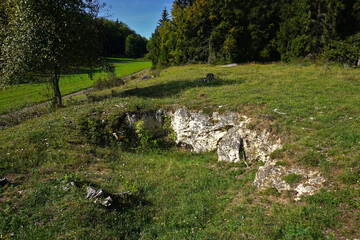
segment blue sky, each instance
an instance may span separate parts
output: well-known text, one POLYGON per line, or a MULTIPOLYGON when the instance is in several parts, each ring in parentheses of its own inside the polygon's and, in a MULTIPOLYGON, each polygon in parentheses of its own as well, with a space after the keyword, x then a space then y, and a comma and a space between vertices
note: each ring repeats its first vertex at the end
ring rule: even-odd
POLYGON ((154 31, 158 21, 161 17, 162 10, 166 7, 170 13, 172 5, 173 0, 103 0, 106 4, 106 12, 101 14, 107 18, 115 20, 118 19, 123 22, 127 24, 130 28, 134 30, 139 34, 147 38, 149 38, 154 31))

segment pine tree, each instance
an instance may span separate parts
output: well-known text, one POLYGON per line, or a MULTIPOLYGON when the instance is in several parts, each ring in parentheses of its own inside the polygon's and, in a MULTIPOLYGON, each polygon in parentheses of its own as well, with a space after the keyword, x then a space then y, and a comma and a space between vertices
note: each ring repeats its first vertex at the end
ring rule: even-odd
POLYGON ((176 5, 182 9, 186 8, 188 6, 192 6, 194 2, 194 0, 175 0, 174 3, 176 5))

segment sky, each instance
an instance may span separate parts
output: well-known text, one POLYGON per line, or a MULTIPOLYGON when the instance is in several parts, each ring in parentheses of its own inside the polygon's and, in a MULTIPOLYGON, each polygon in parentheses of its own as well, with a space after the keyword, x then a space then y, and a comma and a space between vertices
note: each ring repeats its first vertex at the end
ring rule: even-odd
POLYGON ((106 18, 114 20, 118 19, 126 24, 137 33, 149 39, 154 31, 159 19, 161 18, 162 10, 166 7, 170 14, 173 0, 103 0, 106 4, 105 11, 102 12, 100 16, 106 17, 106 18))

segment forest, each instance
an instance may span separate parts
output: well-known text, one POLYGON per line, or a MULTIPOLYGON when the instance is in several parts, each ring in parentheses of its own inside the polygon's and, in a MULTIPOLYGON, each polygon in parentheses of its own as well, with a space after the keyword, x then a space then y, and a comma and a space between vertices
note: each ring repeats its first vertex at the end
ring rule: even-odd
POLYGON ((117 20, 115 21, 104 18, 97 19, 101 32, 103 48, 103 52, 104 56, 114 56, 118 57, 120 56, 134 58, 139 58, 144 56, 147 52, 146 48, 148 40, 135 32, 135 31, 131 29, 124 23, 117 20))
POLYGON ((170 15, 165 8, 157 27, 151 38, 148 46, 153 65, 158 67, 191 63, 213 63, 248 62, 257 61, 261 62, 274 61, 292 61, 300 58, 312 61, 331 61, 340 62, 353 67, 360 55, 360 0, 253 0, 249 1, 233 0, 218 1, 214 0, 175 0, 170 15))

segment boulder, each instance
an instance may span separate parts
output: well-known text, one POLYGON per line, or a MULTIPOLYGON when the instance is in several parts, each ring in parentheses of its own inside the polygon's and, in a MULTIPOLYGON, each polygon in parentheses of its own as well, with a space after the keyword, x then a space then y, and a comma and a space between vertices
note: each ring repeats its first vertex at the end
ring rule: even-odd
POLYGON ((297 167, 292 167, 288 168, 284 166, 277 166, 275 161, 266 163, 264 166, 259 167, 259 169, 254 180, 253 184, 260 189, 266 189, 264 188, 274 187, 279 191, 292 190, 296 192, 295 200, 300 200, 301 196, 305 196, 312 195, 322 188, 326 180, 321 176, 320 172, 308 170, 297 167), (296 174, 302 176, 302 180, 298 183, 294 184, 294 186, 291 186, 282 178, 290 174, 296 174))
POLYGON ((185 145, 190 146, 193 151, 199 153, 212 151, 217 149, 217 146, 220 139, 225 136, 228 130, 235 126, 238 120, 238 115, 233 113, 229 112, 221 116, 219 113, 214 112, 211 117, 201 112, 194 111, 190 112, 187 108, 181 107, 174 112, 170 114, 172 119, 171 124, 175 134, 176 138, 176 143, 180 145, 185 145))
POLYGON ((137 82, 139 82, 151 79, 153 78, 149 75, 145 75, 141 77, 137 82))
POLYGON ((194 152, 209 152, 217 149, 219 161, 238 162, 242 159, 250 161, 261 161, 265 162, 270 159, 269 155, 275 150, 282 147, 281 140, 275 137, 269 132, 264 129, 261 133, 246 127, 251 121, 251 119, 231 112, 220 114, 216 112, 209 116, 199 111, 189 111, 186 107, 181 107, 171 114, 172 120, 172 127, 175 133, 177 144, 182 145, 190 146, 194 152))

